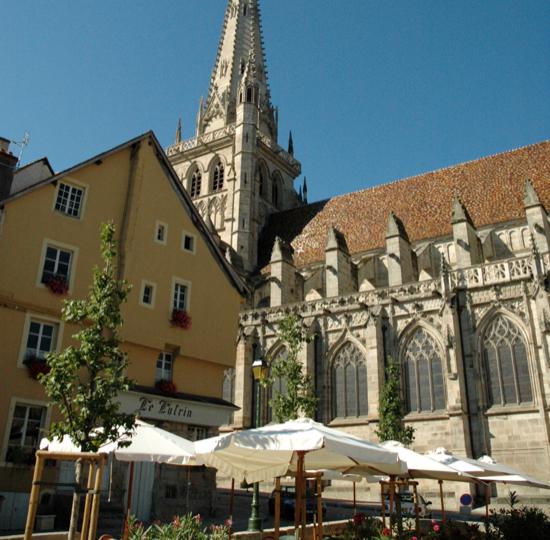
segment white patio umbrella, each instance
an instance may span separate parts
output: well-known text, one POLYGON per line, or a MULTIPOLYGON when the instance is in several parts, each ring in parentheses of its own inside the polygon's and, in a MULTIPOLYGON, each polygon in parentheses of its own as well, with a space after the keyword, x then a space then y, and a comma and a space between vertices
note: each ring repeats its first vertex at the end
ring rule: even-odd
MULTIPOLYGON (((165 463, 175 465, 196 465, 194 446, 193 442, 137 419, 135 427, 131 435, 122 434, 117 441, 105 444, 99 449, 100 453, 114 453, 116 460, 132 462, 144 462, 165 463), (129 443, 128 446, 122 447, 118 445, 129 443)), ((40 444, 40 449, 55 452, 81 452, 80 447, 73 443, 69 436, 64 436, 62 440, 55 438, 53 440, 43 439, 40 444)))
POLYGON ((495 474, 480 477, 480 479, 489 482, 496 482, 545 489, 550 489, 550 483, 536 479, 502 463, 498 463, 491 457, 486 455, 479 458, 476 461, 484 465, 489 465, 495 474), (498 470, 502 474, 496 474, 498 470))
POLYGON ((358 466, 374 474, 400 475, 407 472, 405 464, 400 461, 396 453, 344 432, 332 429, 309 419, 300 419, 280 424, 270 425, 259 428, 236 432, 195 442, 195 449, 198 460, 223 472, 237 479, 253 483, 298 472, 298 455, 303 455, 304 470, 314 470, 329 469, 345 472, 358 466))
MULTIPOLYGON (((127 435, 122 430, 120 438, 116 441, 105 444, 99 449, 99 453, 113 454, 118 461, 130 462, 127 498, 127 505, 124 538, 127 538, 128 531, 127 525, 131 510, 131 505, 133 486, 134 462, 148 462, 192 466, 198 465, 196 460, 193 442, 137 419, 133 431, 127 435), (118 446, 122 444, 129 444, 126 446, 118 446)), ((40 449, 55 452, 79 453, 82 449, 66 435, 60 440, 55 438, 51 440, 43 439, 40 444, 40 449)), ((187 500, 186 507, 190 506, 187 500)))

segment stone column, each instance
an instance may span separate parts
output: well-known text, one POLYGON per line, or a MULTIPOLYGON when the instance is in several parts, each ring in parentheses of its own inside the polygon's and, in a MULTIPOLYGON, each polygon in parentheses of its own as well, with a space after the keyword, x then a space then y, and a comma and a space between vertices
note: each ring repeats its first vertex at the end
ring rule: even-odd
POLYGON ((270 263, 271 267, 270 290, 270 303, 271 307, 276 307, 296 301, 296 270, 293 261, 293 252, 291 246, 284 242, 281 238, 277 237, 273 249, 270 263))
POLYGON ((352 264, 344 235, 331 226, 328 233, 328 237, 325 252, 326 270, 326 297, 332 297, 351 293, 355 289, 352 264))
POLYGON ((453 228, 453 234, 456 252, 456 264, 458 268, 465 268, 483 262, 482 253, 479 239, 476 230, 470 217, 465 207, 459 199, 455 198, 453 202, 451 223, 453 228))
POLYGON ((525 184, 524 197, 524 204, 526 216, 530 231, 535 243, 536 247, 541 254, 550 251, 550 225, 548 221, 548 216, 530 180, 527 180, 525 184))
POLYGON ((386 250, 388 258, 388 276, 389 286, 395 286, 410 282, 415 280, 415 276, 413 255, 409 240, 404 227, 402 223, 396 215, 391 212, 388 219, 386 237, 386 250))

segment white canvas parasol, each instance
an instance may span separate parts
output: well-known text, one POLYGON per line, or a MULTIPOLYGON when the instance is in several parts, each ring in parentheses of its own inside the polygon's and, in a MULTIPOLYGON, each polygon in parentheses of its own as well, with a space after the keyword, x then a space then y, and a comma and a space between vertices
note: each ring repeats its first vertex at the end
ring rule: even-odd
POLYGON ((343 472, 358 466, 374 474, 400 475, 407 472, 405 464, 400 461, 396 453, 344 432, 332 429, 309 419, 299 419, 282 424, 270 425, 260 428, 237 432, 196 442, 195 447, 198 460, 235 478, 253 482, 265 481, 297 471, 297 453, 303 454, 305 470, 330 469, 343 472))

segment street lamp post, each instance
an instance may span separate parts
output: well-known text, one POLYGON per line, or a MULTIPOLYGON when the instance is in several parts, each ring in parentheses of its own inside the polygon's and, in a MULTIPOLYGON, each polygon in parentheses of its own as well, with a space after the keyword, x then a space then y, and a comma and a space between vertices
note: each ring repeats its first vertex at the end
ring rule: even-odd
MULTIPOLYGON (((263 358, 259 358, 253 361, 252 368, 253 375, 256 383, 256 410, 255 427, 261 427, 261 382, 268 376, 268 368, 267 364, 263 358)), ((253 484, 253 495, 251 509, 251 514, 248 523, 248 531, 261 531, 262 527, 262 520, 259 515, 259 482, 253 484)))

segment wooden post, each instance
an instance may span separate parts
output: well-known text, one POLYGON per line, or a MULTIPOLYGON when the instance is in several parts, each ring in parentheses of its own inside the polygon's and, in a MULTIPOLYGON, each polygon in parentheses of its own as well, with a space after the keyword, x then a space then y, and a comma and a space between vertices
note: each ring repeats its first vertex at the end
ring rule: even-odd
POLYGON ((90 516, 92 496, 91 491, 93 487, 93 483, 94 479, 93 477, 96 465, 94 461, 90 461, 89 464, 87 484, 86 483, 87 491, 85 501, 84 511, 82 524, 82 528, 80 537, 84 539, 87 537, 90 520, 90 516))
POLYGON ((354 480, 353 485, 353 515, 356 515, 356 483, 354 480))
POLYGON ((385 503, 385 499, 384 492, 385 482, 380 481, 381 495, 381 513, 383 525, 384 528, 386 528, 386 524, 385 503))
POLYGON ((488 482, 485 487, 485 507, 486 505, 485 514, 485 520, 486 518, 485 527, 486 533, 488 533, 489 525, 489 514, 490 494, 491 484, 492 483, 488 482))
POLYGON ((229 531, 229 540, 231 540, 233 529, 233 524, 234 502, 234 498, 235 480, 236 479, 232 478, 231 483, 230 499, 229 506, 229 518, 230 522, 229 531))
MULTIPOLYGON (((123 540, 127 540, 129 533, 129 521, 131 514, 131 508, 132 502, 133 492, 134 470, 135 464, 132 460, 129 465, 129 473, 127 493, 127 499, 125 516, 123 536, 123 540)), ((186 489, 188 490, 188 485, 186 489)))
POLYGON ((413 489, 415 510, 415 523, 416 533, 419 537, 420 535, 420 525, 419 506, 417 486, 417 485, 416 481, 411 484, 413 485, 413 489))
POLYGON ((274 524, 274 528, 275 540, 279 540, 280 532, 280 525, 281 503, 281 481, 280 477, 277 477, 275 482, 275 507, 274 524))
POLYGON ((24 538, 24 540, 31 540, 39 501, 40 489, 40 483, 44 466, 44 460, 41 456, 37 454, 36 459, 31 490, 26 524, 24 538))
POLYGON ((390 500, 389 508, 390 518, 390 524, 392 521, 392 516, 394 512, 394 507, 395 485, 395 478, 394 476, 390 476, 390 494, 389 492, 390 500))
POLYGON ((100 454, 98 467, 96 469, 94 489, 90 521, 90 526, 88 540, 95 540, 96 535, 100 500, 100 493, 106 454, 100 454))
POLYGON ((297 454, 298 458, 296 475, 295 482, 295 530, 298 530, 301 523, 302 501, 302 490, 304 459, 304 452, 298 450, 297 454))
POLYGON ((302 451, 301 484, 301 515, 300 513, 301 520, 301 524, 300 539, 305 540, 306 536, 306 503, 307 497, 306 484, 306 480, 304 472, 304 457, 305 453, 302 451))
POLYGON ((440 498, 441 502, 442 518, 443 523, 447 522, 446 521, 446 516, 444 503, 443 488, 443 482, 442 480, 438 480, 439 486, 440 498))
POLYGON ((317 493, 317 502, 318 524, 318 538, 321 539, 323 538, 323 521, 322 498, 322 479, 320 474, 316 479, 317 493))

